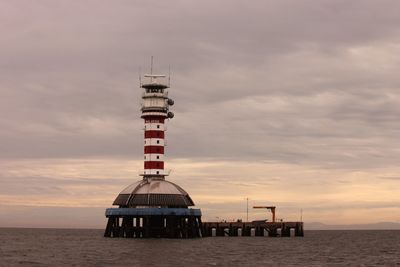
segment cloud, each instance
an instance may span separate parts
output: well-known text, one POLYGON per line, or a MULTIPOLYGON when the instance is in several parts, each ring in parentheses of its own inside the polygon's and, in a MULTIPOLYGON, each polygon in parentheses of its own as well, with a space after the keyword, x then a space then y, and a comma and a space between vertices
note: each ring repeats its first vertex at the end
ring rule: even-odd
MULTIPOLYGON (((391 175, 399 172, 398 168, 391 169, 385 168, 381 169, 350 171, 346 169, 322 169, 317 166, 260 162, 200 161, 181 159, 168 162, 167 167, 173 170, 167 179, 179 185, 187 191, 195 202, 197 207, 202 209, 205 220, 213 220, 217 217, 227 219, 245 218, 246 198, 249 198, 249 207, 257 205, 273 205, 278 206, 280 217, 289 220, 297 220, 301 208, 306 213, 308 221, 319 221, 328 223, 332 219, 355 223, 360 222, 378 213, 388 221, 400 206, 396 180, 388 180, 382 183, 382 177, 392 177, 391 175)), ((58 207, 84 209, 104 209, 111 206, 113 200, 123 188, 140 179, 137 171, 141 166, 141 161, 101 159, 91 160, 37 159, 35 160, 23 160, 3 161, 1 165, 2 173, 1 178, 0 201, 5 210, 10 210, 10 207, 32 207, 32 211, 41 207, 58 207)), ((250 219, 265 218, 265 210, 251 210, 250 219)))
MULTIPOLYGON (((232 202, 228 190, 261 199, 261 189, 268 193, 295 181, 303 193, 294 193, 298 199, 307 198, 311 189, 329 194, 337 190, 342 193, 332 195, 332 199, 349 198, 355 201, 373 196, 372 183, 382 183, 378 191, 395 204, 398 198, 392 196, 393 179, 375 177, 395 177, 400 153, 398 118, 400 114, 399 77, 400 30, 397 1, 327 1, 298 0, 237 2, 149 1, 99 1, 89 0, 78 2, 44 0, 34 5, 18 0, 0 3, 0 147, 0 160, 12 173, 3 168, 0 177, 2 182, 1 195, 9 203, 20 203, 18 189, 31 194, 34 205, 106 205, 131 177, 135 177, 141 169, 143 128, 139 107, 141 93, 138 83, 138 68, 144 74, 148 69, 150 55, 155 55, 155 71, 166 73, 171 64, 172 74, 170 95, 175 101, 175 118, 168 122, 167 143, 167 161, 174 167, 178 182, 190 189, 195 181, 198 186, 192 190, 201 203, 208 198, 232 202), (85 159, 95 164, 97 170, 90 173, 80 166, 85 159), (361 194, 355 200, 346 188, 350 184, 361 194), (357 171, 368 177, 367 184, 356 176, 357 171), (128 171, 118 163, 132 160, 128 171), (87 190, 107 197, 87 197, 87 190), (78 172, 68 168, 79 164, 78 172), (113 187, 110 177, 117 177, 113 187), (65 199, 54 196, 65 194, 65 199)), ((283 189, 273 196, 282 203, 292 196, 283 189)), ((321 193, 307 203, 323 201, 327 196, 321 193)), ((386 203, 384 198, 375 201, 386 203)))

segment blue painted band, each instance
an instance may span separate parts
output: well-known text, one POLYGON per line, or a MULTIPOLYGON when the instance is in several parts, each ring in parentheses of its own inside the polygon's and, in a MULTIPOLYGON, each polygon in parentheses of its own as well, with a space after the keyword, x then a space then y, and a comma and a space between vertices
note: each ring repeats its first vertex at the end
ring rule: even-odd
POLYGON ((108 208, 105 212, 106 217, 113 216, 166 216, 170 215, 177 216, 201 216, 201 209, 175 208, 108 208))

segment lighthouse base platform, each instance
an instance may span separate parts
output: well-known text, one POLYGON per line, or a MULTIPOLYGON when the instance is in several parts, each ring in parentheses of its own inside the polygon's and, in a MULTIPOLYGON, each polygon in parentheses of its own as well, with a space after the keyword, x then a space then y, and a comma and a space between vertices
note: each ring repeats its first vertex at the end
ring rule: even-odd
POLYGON ((193 238, 202 237, 201 209, 177 208, 110 208, 106 210, 105 214, 108 220, 104 235, 106 237, 142 238, 193 238))

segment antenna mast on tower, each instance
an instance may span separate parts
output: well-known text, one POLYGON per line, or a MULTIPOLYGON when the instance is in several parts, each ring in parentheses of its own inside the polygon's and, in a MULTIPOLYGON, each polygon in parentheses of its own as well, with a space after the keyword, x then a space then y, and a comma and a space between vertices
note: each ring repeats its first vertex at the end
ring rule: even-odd
POLYGON ((153 79, 152 74, 153 76, 153 56, 151 56, 151 73, 149 74, 151 74, 150 78, 150 82, 154 81, 151 79, 153 79))

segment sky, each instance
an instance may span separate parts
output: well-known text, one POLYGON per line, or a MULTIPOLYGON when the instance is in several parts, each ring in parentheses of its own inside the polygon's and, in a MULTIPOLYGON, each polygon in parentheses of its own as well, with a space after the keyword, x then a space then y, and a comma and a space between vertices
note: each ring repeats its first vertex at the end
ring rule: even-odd
POLYGON ((400 222, 400 123, 400 77, 398 73, 400 65, 400 2, 395 0, 322 0, 184 1, 88 0, 78 1, 56 0, 2 0, 0 8, 0 226, 98 228, 105 227, 104 211, 125 187, 138 180, 143 164, 143 122, 140 118, 140 102, 139 73, 149 72, 150 58, 154 55, 154 70, 158 73, 171 73, 170 97, 175 100, 174 118, 168 121, 166 167, 172 173, 167 179, 183 187, 202 211, 204 220, 220 220, 245 219, 248 198, 250 220, 271 217, 266 211, 252 209, 252 205, 277 205, 277 218, 288 220, 300 220, 333 224, 373 223, 385 221, 400 222))

